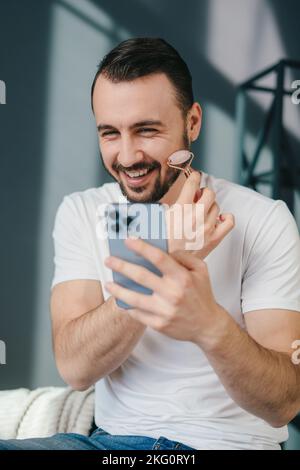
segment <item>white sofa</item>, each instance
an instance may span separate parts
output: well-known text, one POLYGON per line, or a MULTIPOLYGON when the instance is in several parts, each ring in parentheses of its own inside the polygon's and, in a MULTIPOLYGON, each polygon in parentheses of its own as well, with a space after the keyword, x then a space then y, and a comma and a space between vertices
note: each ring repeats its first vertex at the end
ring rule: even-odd
POLYGON ((47 437, 59 432, 70 432, 88 435, 92 427, 94 410, 94 388, 92 387, 83 392, 74 391, 69 387, 43 387, 32 390, 23 388, 12 390, 0 391, 0 439, 43 437, 47 437))

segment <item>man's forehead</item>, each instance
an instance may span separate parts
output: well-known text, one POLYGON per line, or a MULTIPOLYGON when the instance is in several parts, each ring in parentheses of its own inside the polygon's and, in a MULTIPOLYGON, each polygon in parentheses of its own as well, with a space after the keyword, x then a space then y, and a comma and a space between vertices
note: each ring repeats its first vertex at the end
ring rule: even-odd
POLYGON ((134 80, 115 83, 100 75, 96 82, 94 92, 93 101, 96 114, 104 114, 128 112, 133 109, 140 112, 140 116, 135 116, 137 120, 145 118, 145 111, 148 116, 151 115, 153 119, 161 119, 161 113, 170 112, 170 109, 177 105, 175 95, 175 91, 173 86, 165 74, 154 74, 147 76, 138 78, 134 80))

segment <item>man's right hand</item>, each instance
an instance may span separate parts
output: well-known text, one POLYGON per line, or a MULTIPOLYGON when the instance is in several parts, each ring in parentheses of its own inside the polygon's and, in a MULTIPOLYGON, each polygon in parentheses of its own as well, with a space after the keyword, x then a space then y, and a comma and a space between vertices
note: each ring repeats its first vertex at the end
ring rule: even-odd
POLYGON ((201 233, 201 247, 191 251, 198 257, 204 259, 222 240, 233 228, 235 224, 233 214, 229 213, 222 213, 220 216, 220 209, 215 199, 216 195, 214 191, 206 187, 207 188, 199 189, 201 176, 199 172, 194 170, 187 179, 175 204, 166 209, 166 216, 168 240, 168 249, 169 253, 179 250, 186 250, 189 243, 194 243, 194 239, 186 239, 184 236, 188 224, 193 233, 201 233), (182 218, 185 225, 184 231, 179 225, 182 218), (176 230, 183 235, 179 238, 175 238, 176 230), (192 221, 192 228, 190 226, 192 221))

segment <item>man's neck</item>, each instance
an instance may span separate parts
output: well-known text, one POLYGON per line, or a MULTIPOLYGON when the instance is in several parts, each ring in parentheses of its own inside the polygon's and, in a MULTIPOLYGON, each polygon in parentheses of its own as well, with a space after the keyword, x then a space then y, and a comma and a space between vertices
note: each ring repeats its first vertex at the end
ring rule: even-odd
MULTIPOLYGON (((170 206, 174 204, 177 200, 184 185, 186 181, 186 177, 182 171, 179 176, 175 182, 171 187, 167 193, 161 198, 159 202, 162 203, 168 204, 170 206)), ((202 174, 200 171, 201 178, 200 179, 200 183, 201 185, 202 174)))

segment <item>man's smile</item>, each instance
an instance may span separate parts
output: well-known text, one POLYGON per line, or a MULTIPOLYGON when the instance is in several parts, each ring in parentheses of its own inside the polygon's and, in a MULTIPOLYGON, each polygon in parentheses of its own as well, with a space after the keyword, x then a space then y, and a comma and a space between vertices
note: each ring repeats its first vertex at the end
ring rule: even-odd
POLYGON ((125 171, 121 171, 124 176, 127 184, 130 186, 134 187, 143 185, 148 183, 156 170, 156 168, 148 168, 150 169, 146 169, 137 171, 131 171, 129 172, 125 171))

